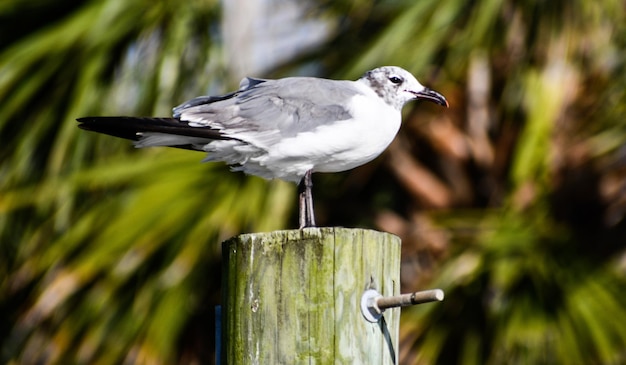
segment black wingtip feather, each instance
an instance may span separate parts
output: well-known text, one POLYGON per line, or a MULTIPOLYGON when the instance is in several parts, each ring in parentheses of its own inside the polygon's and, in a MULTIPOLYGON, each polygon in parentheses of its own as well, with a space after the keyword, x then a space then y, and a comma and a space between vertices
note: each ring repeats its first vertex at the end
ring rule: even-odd
POLYGON ((139 140, 137 133, 140 132, 140 127, 129 118, 121 117, 84 117, 76 119, 79 122, 78 127, 84 130, 96 132, 127 139, 134 140, 139 140))
POLYGON ((82 117, 77 119, 79 128, 86 130, 132 140, 137 140, 140 138, 139 133, 148 132, 153 132, 211 139, 231 139, 222 135, 218 130, 207 127, 191 127, 187 123, 176 118, 158 118, 136 117, 82 117))

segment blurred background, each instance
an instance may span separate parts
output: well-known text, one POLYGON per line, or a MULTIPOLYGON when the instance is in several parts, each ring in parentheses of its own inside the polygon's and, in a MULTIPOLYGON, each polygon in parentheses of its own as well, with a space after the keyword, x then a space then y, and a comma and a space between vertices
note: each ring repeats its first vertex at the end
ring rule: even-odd
POLYGON ((402 310, 399 357, 400 364, 626 364, 626 4, 620 0, 517 1, 397 0, 389 1, 181 0, 2 0, 0 8, 0 363, 10 364, 214 364, 214 306, 220 302, 220 242, 235 234, 297 227, 296 186, 228 172, 226 165, 201 163, 202 153, 172 149, 134 149, 130 142, 79 130, 74 118, 90 115, 170 116, 172 107, 195 96, 233 91, 242 76, 277 77, 300 75, 355 79, 368 69, 384 65, 404 66, 424 84, 447 96, 451 108, 416 102, 405 107, 402 131, 387 151, 375 161, 347 173, 314 175, 317 220, 320 225, 370 228, 395 233, 403 239, 402 292, 438 287, 446 291, 446 301, 402 310))

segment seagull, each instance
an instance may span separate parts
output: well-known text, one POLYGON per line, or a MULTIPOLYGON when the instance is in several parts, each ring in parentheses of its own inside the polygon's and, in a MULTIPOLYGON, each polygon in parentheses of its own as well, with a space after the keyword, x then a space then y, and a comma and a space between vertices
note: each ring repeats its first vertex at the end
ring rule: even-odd
POLYGON ((369 162, 381 154, 390 144, 400 128, 402 107, 409 101, 422 99, 447 107, 448 103, 443 95, 424 86, 409 72, 399 67, 385 66, 368 71, 356 81, 326 79, 310 77, 291 77, 273 80, 247 77, 242 80, 238 90, 221 96, 199 96, 173 108, 173 117, 161 118, 112 116, 77 118, 80 128, 132 140, 136 148, 166 146, 207 152, 207 156, 203 161, 223 161, 234 170, 268 179, 279 179, 298 184, 300 229, 315 226, 312 193, 312 172, 339 172, 349 170, 369 162))

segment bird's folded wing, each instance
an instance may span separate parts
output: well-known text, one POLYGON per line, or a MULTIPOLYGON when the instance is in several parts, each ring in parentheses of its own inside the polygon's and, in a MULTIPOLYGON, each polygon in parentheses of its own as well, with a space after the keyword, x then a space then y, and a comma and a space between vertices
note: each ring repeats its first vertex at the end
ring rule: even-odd
POLYGON ((191 128, 208 128, 219 131, 222 137, 237 139, 261 147, 272 145, 282 139, 313 130, 317 127, 352 118, 349 108, 350 99, 361 93, 352 81, 337 81, 315 78, 295 77, 276 80, 244 79, 239 90, 221 97, 202 97, 193 99, 174 109, 174 115, 191 128))

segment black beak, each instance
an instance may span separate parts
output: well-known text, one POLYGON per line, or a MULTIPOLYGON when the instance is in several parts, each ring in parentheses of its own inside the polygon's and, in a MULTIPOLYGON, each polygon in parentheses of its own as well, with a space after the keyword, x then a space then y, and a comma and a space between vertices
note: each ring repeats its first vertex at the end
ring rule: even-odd
POLYGON ((443 106, 448 107, 449 105, 447 101, 444 96, 437 92, 433 90, 426 88, 425 87, 422 91, 414 93, 416 99, 422 99, 430 101, 443 106))

